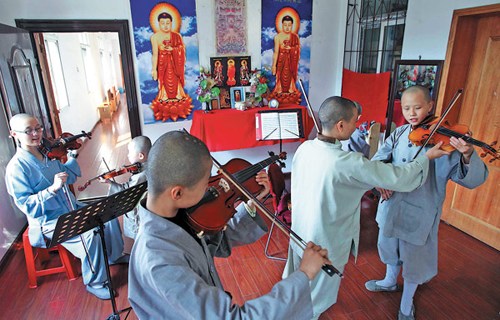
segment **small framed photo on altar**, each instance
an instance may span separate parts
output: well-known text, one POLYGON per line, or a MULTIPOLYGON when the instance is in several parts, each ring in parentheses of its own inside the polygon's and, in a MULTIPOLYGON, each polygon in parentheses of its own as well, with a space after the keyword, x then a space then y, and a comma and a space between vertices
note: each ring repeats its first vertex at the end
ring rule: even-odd
POLYGON ((243 87, 232 87, 230 88, 231 108, 235 109, 235 103, 237 102, 241 102, 245 101, 245 88, 243 87))
POLYGON ((215 98, 210 101, 210 110, 216 110, 220 109, 220 101, 219 97, 215 98))

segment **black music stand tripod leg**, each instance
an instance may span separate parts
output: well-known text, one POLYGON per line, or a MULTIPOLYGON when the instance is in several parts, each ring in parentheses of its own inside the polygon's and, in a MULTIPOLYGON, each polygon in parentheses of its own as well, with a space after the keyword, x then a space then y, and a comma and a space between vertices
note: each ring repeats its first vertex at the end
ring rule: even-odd
POLYGON ((49 248, 83 233, 92 230, 99 234, 102 247, 107 279, 105 283, 109 290, 112 304, 113 312, 107 319, 120 319, 119 314, 128 310, 127 317, 130 312, 131 307, 118 311, 116 307, 115 295, 112 284, 110 269, 104 234, 104 223, 117 218, 121 215, 134 209, 147 190, 147 181, 140 184, 124 190, 88 205, 59 216, 49 248))

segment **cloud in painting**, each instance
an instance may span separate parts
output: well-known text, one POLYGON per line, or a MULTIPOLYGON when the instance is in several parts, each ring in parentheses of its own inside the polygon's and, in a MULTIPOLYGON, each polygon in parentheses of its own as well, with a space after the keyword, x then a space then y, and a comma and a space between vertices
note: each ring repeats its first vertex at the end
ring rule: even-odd
POLYGON ((182 17, 182 22, 180 30, 180 34, 183 35, 189 35, 194 31, 196 31, 194 27, 195 21, 196 21, 194 17, 190 16, 184 16, 186 17, 182 17))
POLYGON ((267 28, 263 28, 262 33, 262 40, 265 41, 274 41, 274 37, 275 37, 277 33, 275 28, 269 27, 265 27, 267 28))
POLYGON ((134 33, 136 44, 142 45, 143 44, 150 41, 150 38, 153 34, 152 30, 149 26, 147 27, 143 27, 138 27, 134 28, 134 33))
POLYGON ((301 20, 300 28, 299 29, 298 34, 300 37, 311 34, 311 26, 312 24, 310 20, 301 20))

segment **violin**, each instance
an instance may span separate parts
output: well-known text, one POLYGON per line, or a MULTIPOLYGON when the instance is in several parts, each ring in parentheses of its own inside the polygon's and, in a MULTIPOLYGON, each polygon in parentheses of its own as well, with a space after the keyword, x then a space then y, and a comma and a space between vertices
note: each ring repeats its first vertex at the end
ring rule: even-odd
MULTIPOLYGON (((308 244, 296 233, 292 230, 286 224, 271 213, 267 207, 263 206, 261 202, 256 199, 251 192, 244 187, 235 177, 228 172, 224 170, 222 166, 212 157, 213 163, 217 167, 219 171, 219 175, 223 176, 231 185, 234 190, 238 190, 243 196, 254 201, 255 205, 267 218, 276 223, 276 226, 281 230, 287 235, 300 247, 305 250, 308 244)), ((335 274, 342 278, 343 274, 332 265, 328 264, 322 265, 322 270, 328 274, 329 276, 333 276, 335 274)))
MULTIPOLYGON (((194 206, 186 209, 187 215, 187 222, 200 237, 204 234, 212 235, 224 229, 228 221, 232 218, 235 213, 235 203, 240 200, 246 200, 244 195, 240 191, 236 189, 220 174, 209 178, 208 188, 200 202, 194 206)), ((282 152, 278 156, 271 152, 269 152, 270 157, 254 165, 252 165, 245 160, 236 158, 231 160, 223 166, 224 170, 228 172, 232 172, 235 179, 240 183, 252 194, 258 194, 263 188, 253 178, 257 173, 275 161, 286 159, 286 152, 282 152)))
POLYGON ((500 159, 500 153, 492 147, 498 142, 494 141, 490 146, 486 143, 475 139, 465 134, 471 134, 469 127, 463 124, 458 124, 452 125, 446 120, 443 121, 439 127, 435 128, 440 118, 431 115, 426 118, 418 127, 412 130, 409 135, 409 140, 414 144, 418 146, 422 146, 429 136, 432 131, 435 130, 435 134, 427 142, 427 144, 433 145, 443 141, 442 149, 449 152, 456 150, 450 143, 450 138, 452 137, 461 138, 468 143, 469 143, 481 148, 484 152, 479 155, 484 158, 488 154, 493 157, 488 161, 491 163, 496 160, 500 159))
POLYGON ((130 165, 126 165, 118 169, 111 170, 88 180, 87 181, 84 185, 78 187, 78 190, 81 191, 85 190, 92 182, 98 179, 111 179, 118 176, 122 175, 126 173, 130 173, 134 174, 140 172, 142 165, 142 164, 138 162, 130 165))
POLYGON ((57 139, 53 140, 42 138, 41 144, 39 148, 40 152, 45 155, 50 159, 55 159, 62 160, 67 154, 68 150, 75 150, 79 149, 83 145, 77 141, 79 138, 84 137, 91 139, 92 133, 88 132, 82 131, 82 134, 74 135, 70 133, 66 132, 61 134, 57 139))

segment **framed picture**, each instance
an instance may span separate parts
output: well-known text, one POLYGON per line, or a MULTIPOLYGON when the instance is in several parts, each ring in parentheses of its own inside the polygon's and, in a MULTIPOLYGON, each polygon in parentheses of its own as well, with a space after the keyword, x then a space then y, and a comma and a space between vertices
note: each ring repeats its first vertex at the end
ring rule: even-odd
POLYGON ((230 95, 229 88, 225 87, 220 87, 219 101, 219 105, 220 109, 230 109, 231 107, 231 100, 230 95))
POLYGON ((231 89, 230 87, 231 106, 231 108, 235 108, 235 103, 245 101, 245 88, 243 87, 232 87, 231 89))
POLYGON ((246 86, 250 84, 250 77, 252 68, 251 65, 251 56, 233 56, 229 57, 210 57, 210 65, 212 76, 217 87, 231 87, 246 86))
POLYGON ((216 110, 220 109, 220 101, 219 97, 216 98, 211 100, 210 103, 210 110, 216 110))
POLYGON ((243 86, 245 93, 245 100, 247 100, 255 98, 257 95, 257 93, 256 92, 252 92, 251 90, 251 86, 245 86, 244 88, 243 86))
MULTIPOLYGON (((396 125, 401 125, 402 117, 401 110, 401 97, 404 90, 409 87, 415 85, 419 85, 428 88, 430 92, 432 100, 437 101, 439 86, 443 63, 443 60, 396 60, 394 66, 391 86, 389 99, 389 103, 387 117, 386 128, 391 128, 390 124, 395 121, 396 125)), ((386 137, 390 136, 390 130, 386 130, 386 137)))

